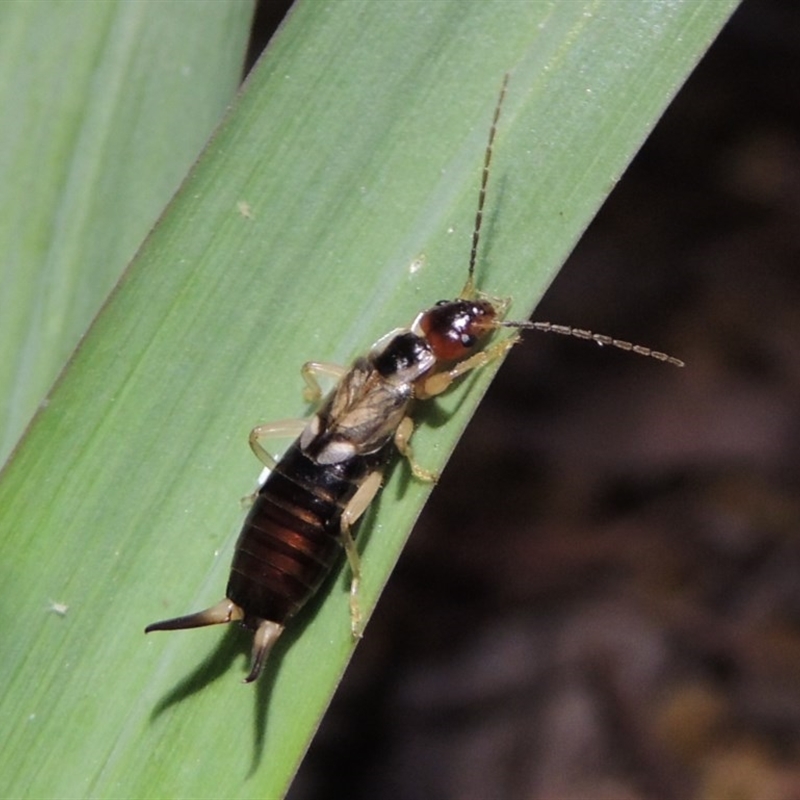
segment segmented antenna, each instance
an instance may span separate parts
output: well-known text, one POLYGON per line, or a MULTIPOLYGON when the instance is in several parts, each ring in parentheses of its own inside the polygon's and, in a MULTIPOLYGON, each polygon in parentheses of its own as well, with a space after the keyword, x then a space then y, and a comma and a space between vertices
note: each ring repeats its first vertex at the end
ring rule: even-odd
POLYGON ((475 218, 469 262, 468 277, 460 296, 466 298, 475 296, 474 281, 474 273, 480 236, 486 192, 498 120, 505 97, 510 74, 506 72, 504 76, 500 92, 494 113, 485 154, 478 200, 478 204, 475 218))
MULTIPOLYGON (((497 327, 509 327, 534 330, 562 335, 595 342, 599 346, 608 346, 661 361, 679 367, 685 367, 684 362, 665 353, 640 345, 583 329, 547 322, 526 322, 496 321, 492 324, 497 327)), ((507 90, 510 73, 504 75, 499 96, 495 108, 484 158, 477 208, 473 230, 467 280, 460 294, 460 298, 471 299, 477 296, 474 284, 474 275, 483 217, 483 212, 497 126, 507 90)))
POLYGON ((502 321, 496 324, 500 327, 508 327, 528 329, 532 329, 543 332, 557 334, 594 342, 600 346, 608 346, 661 361, 679 367, 684 367, 685 363, 681 360, 659 351, 623 340, 616 339, 606 335, 592 332, 592 331, 554 323, 533 321, 529 322, 510 322, 502 321))

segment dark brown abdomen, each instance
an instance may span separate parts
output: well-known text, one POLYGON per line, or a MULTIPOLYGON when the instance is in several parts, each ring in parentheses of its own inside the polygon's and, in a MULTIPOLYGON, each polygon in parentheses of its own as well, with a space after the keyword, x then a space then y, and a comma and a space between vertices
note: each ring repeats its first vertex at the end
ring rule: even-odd
POLYGON ((317 590, 333 566, 340 552, 340 524, 342 512, 363 481, 380 463, 379 456, 355 457, 342 464, 321 466, 305 456, 296 441, 284 455, 261 488, 245 521, 235 549, 226 595, 245 612, 244 624, 256 628, 262 619, 284 624, 317 590))

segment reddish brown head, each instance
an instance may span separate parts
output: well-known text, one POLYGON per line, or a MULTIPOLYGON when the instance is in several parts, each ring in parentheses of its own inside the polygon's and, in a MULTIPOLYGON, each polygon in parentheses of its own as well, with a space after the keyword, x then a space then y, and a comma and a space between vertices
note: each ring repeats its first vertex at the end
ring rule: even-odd
POLYGON ((492 303, 484 299, 476 300, 457 299, 452 301, 441 301, 418 317, 412 329, 425 337, 437 359, 444 361, 457 361, 469 355, 480 341, 488 335, 497 325, 498 311, 492 303))

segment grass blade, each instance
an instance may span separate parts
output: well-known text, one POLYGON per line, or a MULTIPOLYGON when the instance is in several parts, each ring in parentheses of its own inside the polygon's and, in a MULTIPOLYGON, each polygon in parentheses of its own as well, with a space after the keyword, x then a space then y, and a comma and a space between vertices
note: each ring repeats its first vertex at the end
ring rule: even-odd
POLYGON ((11 2, 0 4, 0 106, 4 111, 0 140, 0 333, 4 356, 0 361, 0 465, 7 456, 95 314, 199 152, 233 96, 240 79, 252 11, 249 2, 161 3, 148 1, 132 3, 11 2))
MULTIPOLYGON (((495 1, 384 4, 316 1, 297 4, 231 114, 136 259, 0 480, 4 602, 0 622, 5 648, 0 718, 7 729, 0 767, 9 794, 116 797, 279 797, 284 793, 352 650, 344 575, 339 575, 280 644, 255 692, 241 686, 250 638, 236 629, 141 636, 144 623, 205 606, 220 598, 242 513, 235 499, 251 491, 256 466, 245 445, 248 428, 261 421, 303 414, 298 366, 309 358, 345 363, 392 326, 404 324, 431 301, 457 293, 463 283, 480 168, 492 108, 505 70, 513 73, 499 130, 478 272, 484 290, 515 297, 514 316, 526 316, 672 95, 735 6, 733 1, 523 3, 495 1), (64 617, 47 611, 48 598, 70 606, 64 617)), ((364 606, 372 606, 430 487, 411 482, 397 469, 362 529, 364 544, 364 606)), ((490 376, 482 373, 447 396, 414 441, 421 464, 440 469, 490 376)))

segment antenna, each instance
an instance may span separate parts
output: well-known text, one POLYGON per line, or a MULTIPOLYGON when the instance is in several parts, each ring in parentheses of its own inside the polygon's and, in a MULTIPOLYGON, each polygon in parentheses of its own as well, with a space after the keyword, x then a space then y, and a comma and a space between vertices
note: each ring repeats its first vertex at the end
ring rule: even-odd
POLYGON ((495 108, 484 158, 480 188, 472 238, 472 242, 469 260, 468 277, 460 296, 465 298, 474 297, 475 293, 474 282, 474 274, 483 216, 483 212, 493 150, 493 145, 501 110, 506 94, 510 74, 506 72, 504 76, 498 100, 495 108))
POLYGON ((543 332, 557 334, 594 342, 599 346, 608 346, 646 357, 652 358, 679 367, 684 367, 685 363, 681 360, 662 352, 640 345, 583 329, 546 322, 531 321, 527 322, 500 321, 496 323, 498 327, 507 327, 537 330, 543 332))
MULTIPOLYGON (((459 296, 462 299, 474 299, 481 294, 475 290, 474 276, 488 182, 495 138, 502 107, 506 96, 510 73, 505 72, 492 120, 485 152, 470 252, 467 280, 459 296)), ((595 342, 599 346, 612 347, 680 367, 685 366, 684 362, 679 359, 662 352, 640 345, 583 329, 547 322, 519 322, 494 320, 493 326, 536 330, 595 342)))

